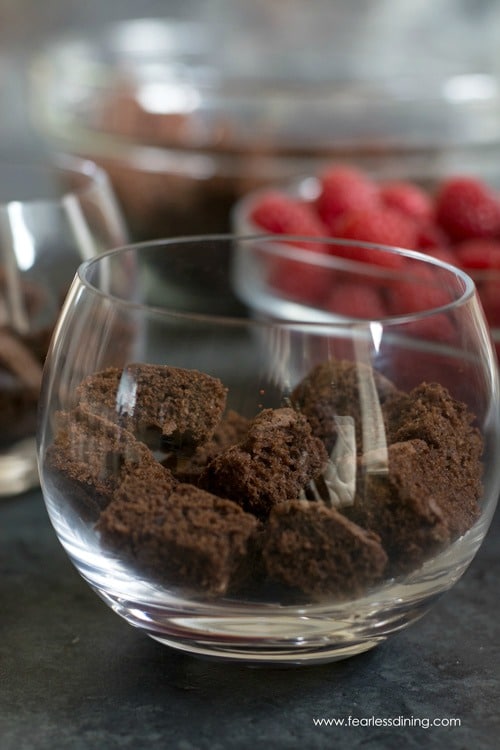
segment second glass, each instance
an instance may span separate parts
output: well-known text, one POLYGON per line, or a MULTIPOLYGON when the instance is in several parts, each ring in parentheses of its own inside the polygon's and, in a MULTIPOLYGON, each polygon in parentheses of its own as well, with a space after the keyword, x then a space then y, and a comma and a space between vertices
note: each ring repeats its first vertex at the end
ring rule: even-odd
POLYGON ((43 365, 51 335, 63 301, 79 264, 100 252, 122 244, 127 238, 125 224, 106 174, 91 161, 60 155, 49 162, 0 163, 0 495, 5 496, 16 494, 38 484, 35 444, 36 412, 43 365))

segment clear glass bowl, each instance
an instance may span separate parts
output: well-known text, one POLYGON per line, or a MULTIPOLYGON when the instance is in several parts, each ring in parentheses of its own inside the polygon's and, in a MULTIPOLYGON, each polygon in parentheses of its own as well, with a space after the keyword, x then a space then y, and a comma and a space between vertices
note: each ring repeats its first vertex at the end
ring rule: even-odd
MULTIPOLYGON (((321 191, 319 172, 294 181, 260 188, 250 191, 236 202, 231 211, 231 228, 234 233, 242 235, 259 234, 266 230, 252 219, 254 209, 266 194, 269 189, 307 204, 314 205, 321 191)), ((459 171, 444 169, 444 165, 437 166, 432 175, 430 171, 414 174, 406 173, 402 164, 399 170, 371 172, 365 170, 366 176, 374 179, 374 185, 381 184, 386 180, 390 181, 399 179, 410 182, 427 192, 432 200, 440 184, 450 177, 465 175, 469 177, 477 176, 486 181, 484 169, 479 176, 477 164, 467 166, 464 161, 461 165, 465 171, 460 171, 459 164, 454 165, 459 171)), ((500 271, 496 269, 478 269, 467 269, 467 274, 472 277, 484 308, 497 355, 500 360, 500 271)), ((488 176, 488 185, 500 194, 500 173, 497 168, 497 163, 493 162, 493 170, 488 176)), ((439 258, 442 249, 453 262, 453 254, 446 252, 452 247, 445 243, 442 247, 426 248, 425 253, 435 252, 439 258)), ((343 162, 335 161, 329 163, 329 167, 342 166, 343 162)), ((351 168, 355 162, 346 162, 345 165, 351 168)))
POLYGON ((59 154, 48 160, 10 162, 3 160, 0 164, 2 179, 0 185, 0 496, 11 496, 39 484, 35 445, 37 404, 43 365, 52 333, 64 299, 79 265, 84 260, 127 241, 125 224, 106 174, 93 162, 59 154))
POLYGON ((42 489, 52 524, 71 561, 89 584, 115 612, 162 643, 200 655, 258 663, 313 663, 343 658, 369 649, 418 618, 461 577, 481 544, 493 514, 500 487, 497 457, 500 446, 498 375, 484 317, 471 280, 460 271, 421 255, 382 247, 362 246, 378 259, 378 267, 338 257, 338 243, 304 241, 299 238, 209 236, 138 244, 102 255, 81 265, 67 298, 45 366, 39 417, 38 446, 42 489), (337 289, 350 290, 350 310, 331 297, 320 309, 303 294, 328 273, 337 289), (386 307, 379 318, 368 302, 375 299, 386 307), (191 284, 203 272, 206 295, 191 284))
POLYGON ((309 174, 322 162, 333 157, 356 161, 375 173, 426 175, 466 168, 489 173, 498 162, 500 102, 496 65, 496 47, 487 42, 493 23, 474 29, 470 15, 458 25, 460 14, 455 7, 453 15, 422 7, 409 14, 392 7, 389 14, 367 5, 363 13, 324 2, 316 4, 313 15, 306 3, 287 4, 285 22, 282 3, 227 4, 219 14, 202 6, 189 18, 157 18, 128 21, 102 28, 93 37, 75 36, 51 42, 35 57, 31 82, 32 123, 53 145, 99 160, 109 173, 137 240, 189 234, 229 231, 229 211, 236 199, 253 188, 309 174), (422 57, 418 27, 425 36, 426 55, 422 57))

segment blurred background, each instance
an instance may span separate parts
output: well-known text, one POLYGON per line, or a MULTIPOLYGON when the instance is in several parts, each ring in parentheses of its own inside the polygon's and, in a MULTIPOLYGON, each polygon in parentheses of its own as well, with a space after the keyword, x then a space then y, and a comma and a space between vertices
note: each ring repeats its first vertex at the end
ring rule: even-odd
MULTIPOLYGON (((95 33, 106 23, 115 20, 155 16, 188 18, 208 25, 215 22, 225 27, 223 48, 235 65, 242 60, 262 66, 262 54, 267 65, 279 64, 279 52, 286 50, 300 56, 302 69, 313 78, 347 71, 361 76, 375 74, 392 76, 396 71, 408 77, 425 75, 429 80, 451 67, 455 72, 497 75, 500 68, 500 4, 495 0, 421 0, 417 3, 382 0, 315 0, 311 2, 292 0, 272 0, 249 2, 226 0, 135 0, 0 0, 0 36, 1 96, 0 119, 1 150, 41 148, 38 134, 28 120, 25 72, 33 54, 51 38, 72 33, 95 33)), ((492 81, 476 78, 476 96, 490 96, 492 81)))
POLYGON ((28 113, 28 73, 33 56, 54 39, 70 34, 92 34, 108 22, 140 17, 181 16, 195 17, 202 5, 191 0, 143 0, 139 2, 130 0, 45 0, 0 0, 0 154, 5 153, 10 155, 14 152, 39 154, 45 150, 45 144, 41 142, 37 129, 33 128, 28 113))

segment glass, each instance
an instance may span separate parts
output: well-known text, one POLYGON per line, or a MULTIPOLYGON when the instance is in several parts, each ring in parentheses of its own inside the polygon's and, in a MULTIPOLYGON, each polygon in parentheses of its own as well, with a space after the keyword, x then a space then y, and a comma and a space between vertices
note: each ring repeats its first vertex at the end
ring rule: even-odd
MULTIPOLYGON (((484 262, 484 258, 477 263, 478 267, 467 269, 467 273, 473 279, 483 307, 498 358, 500 358, 500 269, 481 267, 484 262)), ((260 234, 265 230, 252 219, 253 210, 268 191, 269 187, 249 191, 245 196, 236 201, 231 210, 231 220, 232 230, 235 234, 246 235, 260 234)), ((272 189, 287 197, 295 199, 309 206, 313 206, 320 192, 319 178, 317 174, 303 177, 299 180, 275 186, 272 189)), ((441 183, 447 179, 461 175, 461 172, 444 172, 440 175, 437 169, 433 175, 429 172, 415 175, 404 171, 405 167, 402 161, 403 170, 397 177, 411 182, 426 193, 431 200, 436 194, 441 183)), ((459 259, 453 252, 453 243, 447 238, 432 238, 433 229, 429 224, 431 246, 422 251, 446 260, 450 263, 459 263, 459 259)), ((497 193, 500 186, 500 176, 496 167, 497 162, 493 160, 490 165, 493 174, 488 174, 489 180, 488 185, 497 193)), ((366 171, 365 176, 372 180, 374 186, 384 182, 384 174, 370 174, 366 171)), ((478 180, 483 181, 481 173, 475 173, 479 165, 469 164, 467 175, 476 175, 478 180)), ((500 243, 495 239, 486 243, 500 247, 500 243)), ((347 168, 352 168, 352 162, 347 168)), ((484 242, 484 237, 478 243, 484 242)))
POLYGON ((38 484, 35 438, 37 404, 43 365, 49 342, 63 300, 80 263, 104 250, 125 243, 127 236, 123 220, 106 174, 91 161, 59 155, 49 162, 1 163, 0 201, 0 495, 7 496, 22 492, 38 484))
POLYGON ((324 0, 311 12, 307 3, 264 2, 226 4, 207 10, 202 2, 197 10, 174 17, 132 19, 106 25, 90 35, 82 33, 50 40, 33 60, 31 82, 33 127, 59 149, 91 156, 106 168, 124 208, 135 240, 229 230, 228 216, 233 202, 253 188, 299 178, 331 158, 353 160, 378 174, 421 174, 429 177, 444 170, 498 171, 500 105, 497 42, 491 31, 499 25, 482 13, 476 24, 454 8, 452 16, 436 4, 411 13, 364 2, 363 11, 324 0), (422 60, 416 27, 425 28, 426 54, 422 60))
POLYGON ((457 269, 413 252, 356 244, 359 253, 369 251, 371 263, 343 259, 340 242, 294 238, 208 236, 143 243, 104 254, 81 265, 64 306, 44 369, 38 436, 39 462, 43 494, 55 532, 80 574, 114 611, 158 641, 195 654, 254 663, 312 663, 344 658, 371 648, 418 618, 461 577, 481 544, 493 514, 500 487, 497 457, 500 437, 498 376, 487 328, 472 280, 457 269))

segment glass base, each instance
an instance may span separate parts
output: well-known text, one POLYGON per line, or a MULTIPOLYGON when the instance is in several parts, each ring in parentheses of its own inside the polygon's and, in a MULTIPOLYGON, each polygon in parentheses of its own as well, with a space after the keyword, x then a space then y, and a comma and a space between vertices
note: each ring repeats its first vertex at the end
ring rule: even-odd
POLYGON ((155 606, 147 606, 105 593, 101 590, 97 592, 112 609, 130 624, 144 630, 152 639, 165 645, 198 657, 258 665, 272 664, 285 666, 312 665, 342 660, 368 651, 386 640, 388 636, 412 624, 425 614, 435 597, 406 605, 394 605, 392 611, 377 612, 375 608, 362 613, 351 611, 348 604, 343 612, 322 610, 307 614, 298 610, 277 614, 275 608, 267 618, 262 607, 258 613, 200 614, 155 606))
POLYGON ((340 661, 357 655, 370 650, 386 639, 384 638, 373 639, 347 645, 315 645, 298 643, 293 646, 284 647, 279 645, 256 648, 249 643, 245 646, 225 643, 211 642, 209 646, 204 642, 190 641, 186 642, 178 639, 172 639, 149 633, 150 637, 162 644, 188 653, 193 656, 230 662, 238 662, 250 665, 277 665, 284 666, 317 665, 340 661))
POLYGON ((20 441, 12 446, 7 450, 0 452, 0 497, 6 497, 19 494, 35 487, 39 486, 39 477, 36 452, 36 442, 34 437, 20 441))

